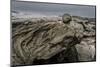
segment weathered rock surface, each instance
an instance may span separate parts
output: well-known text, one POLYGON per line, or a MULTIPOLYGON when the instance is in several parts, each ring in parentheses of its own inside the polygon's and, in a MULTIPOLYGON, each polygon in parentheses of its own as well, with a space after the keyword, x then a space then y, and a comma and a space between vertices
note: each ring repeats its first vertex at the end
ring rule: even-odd
POLYGON ((71 62, 88 61, 92 61, 96 59, 95 56, 96 58, 95 50, 96 48, 95 41, 96 43, 95 38, 95 22, 93 23, 89 23, 91 22, 82 19, 71 17, 72 20, 67 22, 70 22, 67 24, 64 23, 58 19, 58 21, 56 22, 52 21, 48 21, 42 20, 38 22, 35 21, 35 22, 31 20, 32 21, 28 21, 21 23, 12 23, 12 53, 11 60, 13 65, 19 65, 36 64, 45 64, 56 63, 71 62))

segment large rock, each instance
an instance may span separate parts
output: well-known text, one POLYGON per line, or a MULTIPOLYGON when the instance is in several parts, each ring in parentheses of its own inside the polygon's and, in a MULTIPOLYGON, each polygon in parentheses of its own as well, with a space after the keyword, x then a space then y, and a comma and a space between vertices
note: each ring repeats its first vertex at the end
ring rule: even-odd
POLYGON ((13 29, 14 31, 12 33, 12 64, 15 65, 19 65, 36 64, 49 63, 70 62, 85 61, 89 61, 94 59, 95 51, 95 49, 94 44, 96 43, 91 41, 96 39, 95 38, 89 41, 94 45, 89 46, 89 43, 85 42, 86 43, 88 44, 84 45, 81 45, 82 42, 85 35, 85 39, 87 37, 93 37, 91 36, 83 33, 88 32, 88 31, 83 28, 86 28, 92 31, 92 28, 87 28, 89 27, 84 24, 82 24, 83 22, 80 23, 76 21, 71 20, 71 16, 67 15, 68 16, 64 15, 65 19, 61 21, 64 21, 62 22, 46 22, 40 21, 36 23, 35 21, 35 23, 31 21, 32 22, 27 22, 19 24, 15 27, 13 29), (54 58, 55 60, 55 61, 53 60, 54 58), (83 49, 80 48, 82 47, 83 49), (38 62, 41 61, 43 62, 38 62), (69 23, 66 23, 67 22, 69 23))
POLYGON ((75 46, 77 50, 78 54, 79 61, 91 61, 95 60, 95 54, 96 56, 95 52, 96 52, 95 46, 96 48, 95 43, 95 38, 91 37, 87 37, 89 38, 83 38, 80 44, 78 44, 75 46))

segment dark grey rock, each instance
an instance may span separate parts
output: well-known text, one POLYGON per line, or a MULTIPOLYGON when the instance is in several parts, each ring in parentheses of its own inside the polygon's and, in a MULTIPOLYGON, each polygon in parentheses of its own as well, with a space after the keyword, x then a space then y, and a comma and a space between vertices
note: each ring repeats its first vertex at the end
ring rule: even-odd
POLYGON ((70 14, 64 14, 62 17, 63 23, 67 24, 68 23, 73 19, 71 18, 70 14))

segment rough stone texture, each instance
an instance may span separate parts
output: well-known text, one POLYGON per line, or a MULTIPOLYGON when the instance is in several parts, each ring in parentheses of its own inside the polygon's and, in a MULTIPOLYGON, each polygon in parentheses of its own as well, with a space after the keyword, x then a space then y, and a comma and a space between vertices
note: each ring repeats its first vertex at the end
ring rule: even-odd
POLYGON ((70 23, 66 23, 68 24, 61 22, 64 20, 60 21, 58 20, 57 22, 51 21, 53 22, 47 22, 47 20, 44 22, 43 20, 35 22, 33 21, 28 21, 21 23, 12 23, 12 53, 11 57, 12 65, 19 65, 36 64, 47 64, 56 63, 71 62, 88 61, 92 61, 96 59, 95 57, 96 57, 95 51, 96 47, 95 42, 95 24, 93 23, 88 22, 88 21, 77 18, 73 19, 73 17, 70 18, 73 20, 69 21, 66 21, 70 23))

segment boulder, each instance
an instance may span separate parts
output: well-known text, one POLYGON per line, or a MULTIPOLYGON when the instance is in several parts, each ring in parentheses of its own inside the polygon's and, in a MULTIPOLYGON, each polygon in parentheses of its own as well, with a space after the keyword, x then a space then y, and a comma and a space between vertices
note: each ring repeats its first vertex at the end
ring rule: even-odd
MULTIPOLYGON (((35 22, 35 23, 31 21, 32 22, 27 22, 19 24, 15 27, 11 28, 15 31, 12 31, 12 49, 11 60, 13 65, 19 65, 36 64, 45 64, 54 63, 71 62, 88 61, 96 60, 95 59, 95 34, 93 34, 94 36, 88 34, 86 33, 90 33, 93 29, 94 31, 96 30, 91 28, 96 26, 89 24, 88 23, 89 27, 82 22, 75 21, 71 20, 73 18, 68 14, 64 14, 62 18, 62 21, 52 22, 43 21, 35 22), (86 30, 87 29, 89 30, 86 30), (40 61, 42 62, 39 62, 40 61)), ((16 25, 16 23, 13 24, 16 25)))

